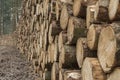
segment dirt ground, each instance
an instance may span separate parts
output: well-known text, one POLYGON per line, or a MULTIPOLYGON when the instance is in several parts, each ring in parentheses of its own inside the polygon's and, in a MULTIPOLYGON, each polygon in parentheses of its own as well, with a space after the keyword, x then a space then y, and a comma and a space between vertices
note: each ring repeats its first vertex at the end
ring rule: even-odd
MULTIPOLYGON (((31 66, 30 68, 31 64, 31 63, 27 61, 27 59, 21 54, 19 52, 15 47, 4 46, 0 46, 0 80, 38 80, 39 76, 40 75, 34 74, 33 69, 31 66)), ((40 78, 39 80, 41 80, 40 78)))

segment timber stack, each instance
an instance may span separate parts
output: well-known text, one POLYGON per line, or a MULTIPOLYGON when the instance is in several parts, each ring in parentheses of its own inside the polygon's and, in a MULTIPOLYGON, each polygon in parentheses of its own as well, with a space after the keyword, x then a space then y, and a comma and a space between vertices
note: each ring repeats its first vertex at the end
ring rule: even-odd
POLYGON ((32 62, 36 73, 40 74, 40 75, 43 79, 44 80, 119 80, 120 78, 120 23, 120 1, 118 0, 24 0, 23 3, 23 9, 21 18, 18 24, 17 33, 17 45, 22 54, 25 54, 28 58, 28 60, 32 62))

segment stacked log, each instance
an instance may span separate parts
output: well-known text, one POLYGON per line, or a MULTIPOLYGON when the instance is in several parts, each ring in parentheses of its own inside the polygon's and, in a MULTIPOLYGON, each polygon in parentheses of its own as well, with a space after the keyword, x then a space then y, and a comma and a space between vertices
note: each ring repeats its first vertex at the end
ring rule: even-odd
POLYGON ((103 80, 119 80, 117 79, 115 74, 119 74, 120 61, 119 60, 119 40, 120 35, 119 32, 120 27, 119 16, 119 2, 120 1, 116 0, 115 2, 112 0, 24 0, 23 3, 23 10, 21 18, 18 24, 17 33, 17 44, 18 48, 22 54, 25 54, 28 58, 28 60, 32 62, 36 73, 40 74, 40 75, 43 79, 44 80, 96 80, 94 79, 103 80), (114 14, 111 14, 114 10, 111 9, 111 7, 115 8, 115 10, 114 14), (112 2, 113 4, 117 3, 117 5, 113 6, 112 2))

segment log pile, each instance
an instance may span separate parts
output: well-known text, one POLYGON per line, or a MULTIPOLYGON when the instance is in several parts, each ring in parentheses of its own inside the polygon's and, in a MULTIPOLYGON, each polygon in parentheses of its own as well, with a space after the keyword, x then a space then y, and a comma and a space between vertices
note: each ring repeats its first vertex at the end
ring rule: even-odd
POLYGON ((17 26, 17 46, 21 53, 26 55, 27 56, 29 61, 32 61, 35 72, 36 73, 40 74, 40 75, 43 79, 44 80, 119 80, 120 66, 120 59, 119 55, 120 51, 120 25, 119 18, 120 20, 119 14, 120 16, 119 9, 119 0, 113 1, 115 0, 24 0, 23 3, 23 9, 21 18, 17 26), (114 14, 111 13, 114 12, 114 14))

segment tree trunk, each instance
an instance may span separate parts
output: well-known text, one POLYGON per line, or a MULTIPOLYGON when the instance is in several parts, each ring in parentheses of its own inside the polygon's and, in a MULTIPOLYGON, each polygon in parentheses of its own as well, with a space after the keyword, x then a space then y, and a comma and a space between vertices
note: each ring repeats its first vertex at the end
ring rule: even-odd
POLYGON ((60 17, 60 26, 64 31, 67 27, 69 16, 68 12, 67 7, 68 6, 64 5, 63 6, 60 17))
POLYGON ((58 80, 59 78, 59 68, 58 63, 54 62, 52 66, 51 76, 51 80, 58 80))
POLYGON ((57 61, 58 52, 57 49, 57 45, 54 43, 53 43, 49 45, 48 52, 48 57, 49 61, 48 62, 54 63, 52 62, 57 61))
POLYGON ((103 21, 104 22, 109 21, 108 11, 109 1, 110 0, 99 0, 98 3, 96 3, 95 18, 95 20, 98 21, 103 21))
POLYGON ((81 68, 84 60, 86 57, 97 57, 97 55, 96 51, 90 51, 87 46, 86 39, 87 38, 80 38, 77 40, 76 49, 76 54, 77 62, 79 66, 79 68, 81 68))
POLYGON ((108 8, 109 12, 109 16, 110 20, 119 20, 120 18, 120 1, 118 0, 110 0, 109 7, 108 8))
POLYGON ((81 71, 79 70, 71 70, 65 69, 61 69, 59 73, 60 76, 58 76, 62 78, 60 79, 58 80, 82 80, 81 71))
POLYGON ((63 31, 59 33, 58 40, 58 50, 60 54, 61 51, 63 50, 61 50, 63 46, 67 41, 67 33, 63 31))
POLYGON ((96 3, 98 0, 74 0, 73 9, 73 15, 76 16, 80 16, 81 18, 85 18, 86 16, 86 9, 88 5, 92 5, 96 3))
POLYGON ((86 35, 86 30, 85 26, 86 28, 85 20, 81 19, 78 19, 74 17, 70 17, 68 25, 67 34, 67 36, 68 40, 66 44, 76 44, 77 39, 80 37, 85 37, 86 35))
POLYGON ((112 67, 113 67, 115 62, 115 57, 116 53, 120 48, 120 44, 119 46, 120 41, 120 37, 119 39, 120 33, 120 29, 119 25, 120 25, 119 23, 113 23, 110 25, 106 25, 106 27, 102 29, 101 33, 100 34, 98 45, 98 57, 101 65, 105 73, 106 72, 107 73, 111 71, 112 67))
POLYGON ((107 80, 119 80, 120 78, 119 74, 120 76, 120 68, 119 67, 115 69, 114 70, 109 76, 107 80))
POLYGON ((76 56, 75 52, 76 54, 76 50, 75 46, 70 46, 64 45, 62 48, 59 58, 59 60, 60 66, 59 64, 60 68, 64 67, 62 68, 78 68, 77 62, 76 60, 76 56))
POLYGON ((87 37, 87 44, 90 50, 97 50, 98 46, 99 34, 100 36, 101 29, 105 26, 103 25, 92 24, 89 28, 88 30, 87 37))
POLYGON ((87 10, 86 21, 86 25, 88 30, 90 26, 93 22, 94 24, 95 18, 94 20, 95 10, 96 6, 94 5, 89 5, 91 6, 87 6, 87 10))
POLYGON ((82 71, 82 80, 97 80, 95 79, 100 80, 106 80, 106 76, 101 67, 97 58, 86 58, 83 64, 82 71))

